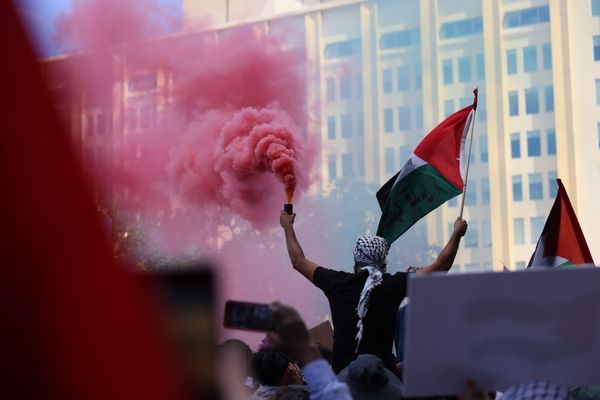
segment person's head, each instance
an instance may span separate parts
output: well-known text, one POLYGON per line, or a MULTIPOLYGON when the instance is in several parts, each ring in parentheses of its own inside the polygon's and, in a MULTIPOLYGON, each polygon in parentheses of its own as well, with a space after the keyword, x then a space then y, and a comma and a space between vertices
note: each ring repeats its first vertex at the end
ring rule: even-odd
POLYGON ((363 236, 358 239, 354 247, 353 253, 355 264, 355 272, 359 272, 361 268, 369 266, 376 267, 383 272, 385 272, 387 265, 387 260, 386 260, 389 248, 387 241, 383 238, 378 236, 373 237, 369 236, 363 236))
POLYGON ((275 347, 267 347, 256 352, 252 359, 252 369, 255 377, 262 385, 273 386, 285 386, 289 384, 301 383, 302 379, 299 369, 295 363, 292 363, 290 357, 283 351, 275 347))
POLYGON ((402 396, 402 385, 398 377, 384 366, 380 358, 371 354, 361 354, 337 375, 339 380, 347 384, 351 392, 353 399, 358 400, 381 399, 400 399, 402 396))
POLYGON ((218 378, 222 385, 228 385, 232 383, 243 384, 245 379, 250 375, 250 370, 252 358, 252 352, 249 346, 243 341, 236 339, 229 339, 216 347, 216 355, 218 378))

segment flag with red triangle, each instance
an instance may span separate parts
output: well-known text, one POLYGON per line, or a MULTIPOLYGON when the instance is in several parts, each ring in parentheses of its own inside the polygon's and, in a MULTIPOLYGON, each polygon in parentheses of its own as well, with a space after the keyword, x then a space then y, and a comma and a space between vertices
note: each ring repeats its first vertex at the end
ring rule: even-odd
POLYGON ((557 179, 558 185, 558 192, 555 200, 527 268, 534 267, 559 267, 571 265, 594 264, 593 260, 584 236, 566 191, 560 179, 557 179))
POLYGON ((477 92, 475 91, 474 103, 456 112, 443 121, 426 136, 419 144, 401 170, 397 173, 377 192, 376 196, 382 211, 382 215, 377 230, 377 235, 383 237, 390 244, 400 236, 420 219, 448 200, 463 192, 464 180, 464 147, 467 135, 472 122, 477 103, 477 92))

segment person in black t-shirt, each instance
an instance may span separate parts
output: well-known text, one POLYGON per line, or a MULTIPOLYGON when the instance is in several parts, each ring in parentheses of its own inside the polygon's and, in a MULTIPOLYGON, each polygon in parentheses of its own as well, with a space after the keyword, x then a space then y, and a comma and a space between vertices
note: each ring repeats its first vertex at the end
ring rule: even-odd
MULTIPOLYGON (((386 259, 389 246, 383 237, 363 237, 358 240, 354 249, 354 273, 333 270, 321 267, 306 257, 296 237, 293 226, 296 214, 288 214, 283 210, 280 217, 280 224, 284 230, 288 253, 293 267, 325 293, 330 305, 334 334, 332 367, 337 374, 360 354, 367 353, 380 357, 386 367, 396 372, 395 359, 392 353, 396 315, 399 306, 406 294, 407 273, 399 272, 392 274, 386 273, 386 259)), ((419 269, 418 273, 428 273, 440 271, 448 271, 452 266, 460 241, 467 229, 467 222, 459 218, 454 222, 454 230, 448 242, 433 264, 419 269)))

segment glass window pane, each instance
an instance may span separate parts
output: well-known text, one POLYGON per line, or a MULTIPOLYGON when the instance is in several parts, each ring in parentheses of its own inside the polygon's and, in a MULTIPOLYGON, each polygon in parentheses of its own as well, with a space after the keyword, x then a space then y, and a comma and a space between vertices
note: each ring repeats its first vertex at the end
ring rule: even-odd
POLYGON ((540 236, 543 229, 544 223, 544 217, 532 217, 530 218, 531 236, 531 242, 532 244, 536 244, 540 236))
POLYGON ((481 136, 479 139, 480 160, 482 162, 488 162, 488 141, 487 136, 481 136))
POLYGON ((397 90, 400 91, 408 91, 410 88, 410 72, 409 67, 405 66, 401 67, 396 68, 397 74, 397 90))
POLYGON ((484 177, 481 181, 482 204, 483 205, 488 205, 490 200, 489 183, 489 179, 484 177))
POLYGON ((411 128, 411 122, 410 107, 408 106, 403 106, 399 108, 399 128, 401 131, 410 130, 411 128))
POLYGON ((557 172, 555 171, 552 171, 548 172, 549 193, 549 198, 551 199, 555 198, 558 190, 557 176, 557 172))
POLYGON ((335 101, 335 83, 334 78, 327 78, 326 83, 326 97, 329 102, 335 101))
POLYGON ((412 152, 411 148, 408 146, 400 146, 399 148, 400 162, 402 166, 408 161, 411 156, 412 152))
POLYGON ((534 88, 525 90, 526 114, 535 114, 539 113, 539 94, 537 88, 534 88))
POLYGON ((329 180, 330 182, 336 179, 337 177, 336 160, 336 156, 334 155, 329 155, 328 158, 328 166, 329 180))
POLYGON ((485 71, 484 58, 483 54, 479 54, 476 57, 477 80, 484 80, 485 78, 485 71))
POLYGON ((342 154, 342 176, 345 177, 351 177, 354 175, 353 158, 353 154, 348 152, 342 154))
POLYGON ((394 149, 392 148, 386 148, 385 151, 385 167, 386 173, 390 174, 395 172, 394 159, 394 149))
POLYGON ((552 52, 550 43, 546 43, 542 45, 543 53, 543 66, 544 70, 548 70, 552 68, 552 52))
POLYGON ((444 84, 452 84, 453 82, 453 71, 452 60, 444 60, 442 66, 443 64, 443 80, 444 84))
POLYGON ((529 180, 529 196, 530 200, 539 200, 543 199, 543 191, 542 174, 540 173, 528 174, 529 180))
POLYGON ((512 177, 512 183, 513 201, 522 201, 523 199, 522 186, 522 180, 521 175, 515 175, 513 176, 512 177))
MULTIPOLYGON (((477 184, 476 186, 477 181, 469 179, 468 184, 468 186, 466 190, 465 199, 465 205, 468 206, 472 206, 476 204, 477 200, 477 184)), ((469 224, 469 230, 471 226, 469 224)))
POLYGON ((511 158, 519 158, 521 157, 520 146, 520 134, 518 133, 514 133, 510 135, 511 145, 511 158))
POLYGON ((340 98, 344 100, 347 100, 351 98, 352 94, 352 92, 351 77, 344 77, 340 79, 340 98))
POLYGON ((537 71, 537 55, 535 46, 531 46, 523 48, 523 52, 524 72, 533 72, 537 71))
POLYGON ((517 73, 517 56, 516 49, 508 49, 506 55, 507 68, 507 72, 509 75, 513 75, 517 73))
POLYGON ((527 131, 527 148, 529 157, 536 157, 541 156, 541 136, 539 130, 532 131, 527 131))
POLYGON ((363 86, 362 88, 363 83, 362 74, 360 74, 356 76, 356 94, 357 98, 362 98, 363 92, 363 86))
POLYGON ((458 60, 459 82, 464 83, 464 82, 468 82, 472 80, 471 63, 471 57, 467 56, 463 57, 460 57, 458 60))
POLYGON ((333 116, 329 116, 327 119, 327 123, 328 139, 335 139, 336 135, 335 128, 335 117, 333 116))
POLYGON ((384 109, 384 129, 385 133, 389 133, 393 132, 393 111, 391 108, 388 108, 384 109))
POLYGON ((600 79, 596 79, 595 81, 596 99, 596 104, 600 105, 600 79))
POLYGON ((344 138, 348 138, 352 137, 352 115, 350 114, 343 114, 341 117, 341 136, 344 138))
POLYGON ((524 244, 524 222, 523 218, 516 218, 513 220, 514 234, 514 244, 516 245, 520 245, 524 244))
POLYGON ((423 128, 423 106, 422 104, 418 104, 415 108, 415 126, 418 130, 423 128))
POLYGON ((465 247, 469 248, 473 248, 478 247, 478 225, 477 221, 470 221, 469 226, 465 235, 465 247))
POLYGON ((550 155, 555 155, 556 153, 556 140, 555 129, 553 128, 548 128, 547 131, 547 154, 550 155))
POLYGON ((388 93, 392 92, 392 70, 390 69, 387 69, 383 70, 383 89, 384 93, 388 93))
POLYGON ((444 102, 444 111, 445 117, 447 117, 454 113, 454 100, 450 99, 445 101, 444 102))
POLYGON ((417 65, 415 68, 415 88, 417 89, 421 89, 422 87, 422 69, 421 65, 417 65))
POLYGON ((553 112, 554 110, 554 101, 553 86, 545 86, 544 91, 545 100, 546 112, 553 112))
POLYGON ((509 115, 511 116, 515 116, 519 115, 519 111, 518 92, 516 91, 511 91, 508 93, 509 107, 509 115))
POLYGON ((593 16, 600 16, 600 0, 591 0, 591 12, 593 16))
POLYGON ((485 247, 491 247, 492 242, 491 241, 491 224, 490 220, 483 220, 482 223, 482 246, 485 247))
POLYGON ((357 132, 358 136, 363 136, 364 134, 364 116, 363 112, 358 112, 357 115, 357 132))

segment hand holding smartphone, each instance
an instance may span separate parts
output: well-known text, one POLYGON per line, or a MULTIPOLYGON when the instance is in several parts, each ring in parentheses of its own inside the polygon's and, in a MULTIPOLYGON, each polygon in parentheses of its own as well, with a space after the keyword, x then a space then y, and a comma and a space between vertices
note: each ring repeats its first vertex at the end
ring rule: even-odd
POLYGON ((269 304, 254 303, 228 300, 225 305, 224 327, 232 329, 236 329, 256 331, 271 331, 275 329, 274 321, 272 319, 272 310, 269 304))

